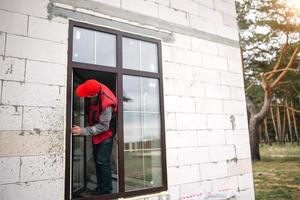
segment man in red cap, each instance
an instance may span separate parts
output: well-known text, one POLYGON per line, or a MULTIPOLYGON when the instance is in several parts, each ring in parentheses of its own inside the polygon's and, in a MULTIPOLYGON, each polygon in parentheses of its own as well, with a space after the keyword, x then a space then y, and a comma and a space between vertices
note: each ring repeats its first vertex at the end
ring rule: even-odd
POLYGON ((112 189, 111 157, 112 148, 113 142, 113 133, 112 129, 116 127, 110 126, 111 122, 112 116, 116 114, 117 110, 117 101, 116 97, 108 87, 101 83, 93 79, 91 79, 80 85, 76 89, 76 95, 83 98, 87 98, 88 127, 80 127, 76 125, 73 125, 72 130, 73 136, 82 135, 87 135, 92 136, 93 148, 93 157, 95 162, 97 181, 97 186, 94 192, 95 195, 111 193, 112 189))

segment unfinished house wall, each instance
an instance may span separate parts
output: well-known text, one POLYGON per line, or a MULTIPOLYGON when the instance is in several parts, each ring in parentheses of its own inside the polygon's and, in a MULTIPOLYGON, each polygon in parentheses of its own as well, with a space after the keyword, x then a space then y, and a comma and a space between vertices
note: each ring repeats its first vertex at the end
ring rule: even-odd
POLYGON ((0 0, 0 104, 0 200, 13 199, 64 199, 64 188, 65 130, 67 58, 68 20, 80 21, 162 40, 162 51, 164 87, 168 188, 167 192, 149 197, 140 197, 140 199, 180 199, 229 198, 245 200, 254 198, 252 172, 241 59, 234 1, 230 0, 102 0, 79 0, 75 1, 67 0, 0 0))
POLYGON ((49 21, 47 10, 48 1, 38 0, 15 0, 11 1, 1 0, 0 5, 0 82, 1 87, 0 112, 0 200, 17 199, 23 200, 44 199, 62 199, 64 192, 64 130, 66 76, 68 23, 66 19, 57 18, 49 21))

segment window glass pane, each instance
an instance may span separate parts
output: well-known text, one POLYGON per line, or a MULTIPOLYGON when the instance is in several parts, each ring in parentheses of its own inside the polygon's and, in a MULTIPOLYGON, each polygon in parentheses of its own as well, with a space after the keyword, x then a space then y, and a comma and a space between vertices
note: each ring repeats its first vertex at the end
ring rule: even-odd
POLYGON ((157 48, 157 44, 129 38, 123 38, 123 67, 127 69, 139 70, 143 71, 154 72, 158 72, 158 61, 157 48))
POLYGON ((157 49, 157 45, 154 43, 147 42, 141 41, 141 67, 143 71, 156 72, 158 72, 158 66, 157 49))
POLYGON ((123 88, 123 93, 124 111, 140 111, 141 107, 141 81, 139 77, 131 76, 124 76, 123 80, 124 90, 123 88))
POLYGON ((125 151, 124 154, 125 174, 125 191, 135 190, 144 188, 144 176, 143 169, 144 171, 143 160, 143 151, 141 150, 137 150, 139 151, 125 151))
POLYGON ((124 137, 125 149, 133 150, 138 149, 142 149, 142 136, 141 117, 142 117, 141 113, 131 112, 124 112, 124 132, 126 132, 126 137, 124 137))
POLYGON ((144 144, 144 149, 159 148, 161 147, 160 133, 161 128, 160 123, 160 115, 158 114, 144 114, 144 135, 144 139, 143 146, 144 144))
POLYGON ((131 190, 135 190, 141 188, 145 188, 161 186, 161 127, 160 120, 158 79, 124 75, 123 80, 123 92, 124 96, 123 98, 124 116, 123 123, 124 121, 125 163, 125 185, 126 191, 131 190))
POLYGON ((96 64, 107 66, 116 66, 116 36, 114 35, 100 32, 96 32, 96 64))
POLYGON ((145 113, 145 111, 152 112, 159 112, 159 96, 158 83, 158 79, 148 78, 143 78, 142 81, 142 97, 141 95, 142 101, 142 105, 143 105, 142 109, 145 113))
POLYGON ((94 31, 89 30, 75 27, 73 33, 73 61, 81 62, 86 63, 94 63, 94 58, 95 50, 94 46, 95 42, 94 31))
POLYGON ((145 187, 157 187, 162 186, 162 172, 161 153, 161 149, 157 149, 159 150, 144 151, 144 156, 145 164, 144 168, 145 176, 145 187))
POLYGON ((73 58, 72 56, 73 61, 78 62, 84 63, 95 64, 105 66, 109 66, 116 67, 116 35, 80 28, 74 27, 73 36, 73 58))
POLYGON ((124 68, 139 70, 140 68, 140 41, 138 40, 127 38, 123 38, 123 64, 124 68))
POLYGON ((129 151, 125 151, 124 155, 125 163, 125 191, 130 191, 145 188, 157 187, 162 186, 162 172, 161 153, 161 149, 154 150, 143 150, 129 151))

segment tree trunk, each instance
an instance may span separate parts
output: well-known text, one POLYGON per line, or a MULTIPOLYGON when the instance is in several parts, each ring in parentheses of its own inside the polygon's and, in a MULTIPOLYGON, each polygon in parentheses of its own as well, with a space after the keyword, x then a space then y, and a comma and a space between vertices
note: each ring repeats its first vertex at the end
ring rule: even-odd
POLYGON ((289 130, 290 140, 292 144, 294 143, 292 131, 291 119, 290 114, 289 108, 287 100, 285 102, 287 115, 288 123, 289 130))
POLYGON ((287 140, 288 142, 286 131, 286 110, 284 106, 283 108, 284 111, 283 116, 283 124, 282 129, 283 141, 284 145, 287 140))
POLYGON ((268 129, 267 124, 267 116, 264 120, 264 124, 265 132, 264 130, 265 134, 265 140, 266 144, 271 145, 271 143, 269 137, 268 129))
POLYGON ((271 106, 270 110, 271 108, 271 114, 273 126, 275 133, 275 141, 279 142, 278 141, 278 134, 276 125, 275 121, 274 112, 273 114, 273 109, 271 106))
POLYGON ((277 101, 276 103, 276 121, 277 125, 278 137, 279 144, 282 144, 283 140, 283 137, 281 125, 280 112, 279 107, 277 101))
POLYGON ((264 102, 262 107, 260 111, 258 113, 256 107, 251 99, 247 96, 246 98, 248 111, 250 112, 249 130, 250 138, 251 154, 252 160, 260 160, 259 143, 258 139, 259 135, 259 124, 261 123, 268 113, 270 108, 271 97, 271 93, 266 91, 265 90, 264 102))
MULTIPOLYGON (((295 133, 298 146, 300 141, 299 140, 299 136, 298 132, 296 119, 295 115, 295 112, 296 111, 292 110, 292 114, 294 126, 295 133)), ((293 104, 291 101, 291 106, 293 109, 293 104)))

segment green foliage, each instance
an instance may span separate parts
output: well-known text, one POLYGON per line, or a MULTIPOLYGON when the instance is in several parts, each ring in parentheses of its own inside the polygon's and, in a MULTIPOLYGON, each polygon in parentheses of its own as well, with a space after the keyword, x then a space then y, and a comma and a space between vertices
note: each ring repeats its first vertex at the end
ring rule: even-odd
MULTIPOLYGON (((279 0, 238 0, 236 3, 238 24, 240 31, 240 42, 243 53, 245 80, 245 86, 247 89, 250 85, 254 85, 247 91, 247 95, 251 97, 255 102, 260 103, 262 102, 264 96, 264 92, 261 88, 260 75, 261 72, 268 72, 272 70, 278 60, 281 50, 286 42, 288 40, 289 47, 281 67, 284 67, 289 61, 295 46, 299 46, 300 42, 300 11, 293 7, 288 6, 285 1, 279 0)), ((298 69, 298 72, 288 72, 282 82, 274 93, 274 98, 279 99, 286 99, 293 100, 294 104, 299 104, 295 107, 300 107, 299 102, 296 98, 300 91, 300 60, 298 56, 293 68, 298 69)))

